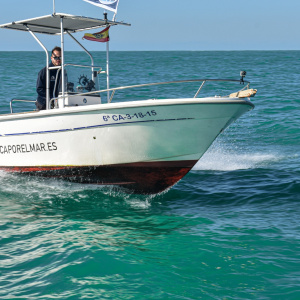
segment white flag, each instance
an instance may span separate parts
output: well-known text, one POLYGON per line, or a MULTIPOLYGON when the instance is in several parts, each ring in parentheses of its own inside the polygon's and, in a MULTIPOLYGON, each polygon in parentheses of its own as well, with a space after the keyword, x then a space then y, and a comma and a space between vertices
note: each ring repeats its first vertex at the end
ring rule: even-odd
POLYGON ((115 13, 116 15, 119 0, 84 0, 84 1, 89 3, 103 8, 107 10, 109 10, 115 13))

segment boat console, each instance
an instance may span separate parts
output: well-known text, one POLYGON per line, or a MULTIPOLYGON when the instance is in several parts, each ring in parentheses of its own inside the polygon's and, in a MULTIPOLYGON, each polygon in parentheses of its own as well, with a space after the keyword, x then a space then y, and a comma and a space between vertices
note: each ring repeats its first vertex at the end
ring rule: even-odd
MULTIPOLYGON (((92 71, 92 73, 89 71, 83 70, 82 66, 66 65, 65 74, 65 91, 64 96, 62 90, 59 94, 58 98, 51 99, 50 102, 51 107, 56 108, 60 108, 76 106, 92 105, 97 104, 101 104, 101 97, 99 92, 99 76, 97 75, 101 73, 101 68, 97 71, 92 71)), ((59 72, 57 75, 60 79, 57 78, 56 82, 59 81, 59 85, 61 85, 61 77, 59 72)))

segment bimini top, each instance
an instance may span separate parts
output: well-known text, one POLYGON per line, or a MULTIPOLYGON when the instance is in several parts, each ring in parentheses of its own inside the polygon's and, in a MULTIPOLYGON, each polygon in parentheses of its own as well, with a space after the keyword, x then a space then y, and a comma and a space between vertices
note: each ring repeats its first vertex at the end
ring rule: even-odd
POLYGON ((12 29, 14 30, 27 31, 29 30, 35 33, 47 34, 54 35, 61 35, 61 18, 63 18, 63 22, 64 32, 75 32, 88 30, 106 26, 107 25, 125 25, 130 26, 130 24, 121 22, 117 22, 103 19, 98 19, 80 16, 75 16, 67 14, 55 13, 55 14, 19 21, 14 22, 0 25, 0 28, 12 29))

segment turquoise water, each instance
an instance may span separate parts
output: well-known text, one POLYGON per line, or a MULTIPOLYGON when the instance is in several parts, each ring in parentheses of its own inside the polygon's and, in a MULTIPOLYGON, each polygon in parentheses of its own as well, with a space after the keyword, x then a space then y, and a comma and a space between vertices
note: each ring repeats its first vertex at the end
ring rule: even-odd
MULTIPOLYGON (((300 299, 300 206, 300 158, 300 108, 300 51, 230 51, 222 52, 111 52, 111 86, 126 85, 148 82, 203 78, 228 78, 239 79, 239 70, 247 70, 247 78, 258 92, 253 101, 256 106, 254 110, 246 114, 223 133, 188 175, 166 193, 156 196, 140 196, 105 187, 75 184, 62 181, 22 177, 0 173, 0 299, 200 299, 300 299)), ((0 113, 9 113, 9 99, 14 98, 34 99, 36 75, 45 62, 43 53, 15 52, 0 52, 0 113)), ((172 89, 164 88, 162 95, 193 94, 195 86, 176 92, 172 89)), ((218 88, 207 86, 202 95, 219 93, 218 88)), ((100 64, 105 65, 105 52, 94 53, 100 64)), ((78 53, 68 53, 72 59, 89 62, 78 53)), ((116 101, 128 96, 120 92, 115 97, 116 101)), ((141 95, 148 95, 149 91, 142 88, 141 95)), ((140 98, 131 93, 130 97, 140 98)))

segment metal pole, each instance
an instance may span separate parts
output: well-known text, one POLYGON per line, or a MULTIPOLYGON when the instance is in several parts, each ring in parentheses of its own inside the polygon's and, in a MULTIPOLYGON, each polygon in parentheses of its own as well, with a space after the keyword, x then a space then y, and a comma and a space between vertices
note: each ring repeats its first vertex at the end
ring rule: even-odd
POLYGON ((56 12, 55 9, 55 0, 53 0, 53 12, 54 16, 56 12))
MULTIPOLYGON (((110 87, 109 68, 109 41, 107 41, 106 50, 107 57, 106 61, 107 60, 106 64, 107 78, 107 89, 111 88, 110 87)), ((110 93, 108 90, 107 95, 107 101, 109 102, 110 97, 110 93)))
POLYGON ((205 83, 206 83, 206 80, 204 80, 196 93, 194 97, 195 99, 197 97, 205 83))
POLYGON ((61 80, 62 84, 62 97, 63 101, 62 102, 64 108, 65 100, 65 79, 64 60, 64 32, 63 21, 63 17, 61 17, 61 52, 62 58, 61 63, 62 71, 61 76, 62 76, 61 80))
POLYGON ((29 28, 30 27, 26 26, 29 32, 39 44, 44 50, 46 54, 46 89, 46 109, 50 108, 49 107, 50 93, 50 84, 49 67, 49 54, 46 48, 42 43, 36 36, 29 28))
POLYGON ((71 38, 87 53, 90 57, 92 66, 92 78, 93 82, 95 80, 94 75, 94 61, 93 57, 89 51, 76 39, 73 35, 71 35, 69 31, 66 31, 71 38))
MULTIPOLYGON (((107 83, 107 89, 111 88, 110 87, 109 74, 109 41, 107 41, 106 46, 106 67, 107 83)), ((110 100, 110 93, 111 92, 107 91, 107 100, 108 104, 110 100)), ((107 22, 107 13, 104 13, 104 18, 107 22)), ((106 27, 110 26, 106 24, 106 27)))

